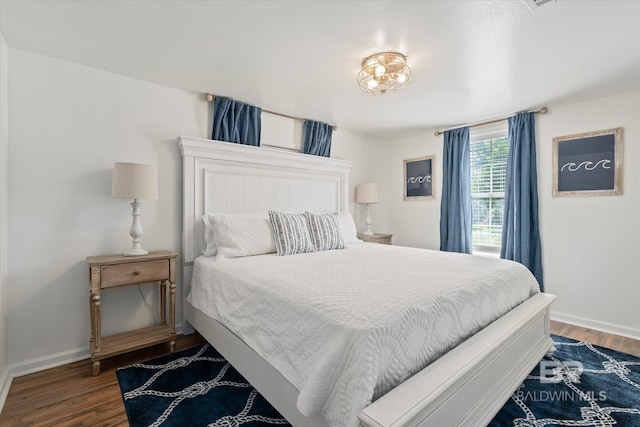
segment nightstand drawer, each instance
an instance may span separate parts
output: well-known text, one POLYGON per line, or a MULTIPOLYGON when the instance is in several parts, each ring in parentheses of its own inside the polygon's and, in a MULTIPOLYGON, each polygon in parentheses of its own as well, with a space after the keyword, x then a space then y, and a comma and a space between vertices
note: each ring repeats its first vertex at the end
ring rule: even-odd
POLYGON ((169 260, 159 260, 155 261, 140 262, 131 264, 120 264, 101 266, 101 288, 107 288, 122 285, 148 282, 165 280, 169 279, 169 260))

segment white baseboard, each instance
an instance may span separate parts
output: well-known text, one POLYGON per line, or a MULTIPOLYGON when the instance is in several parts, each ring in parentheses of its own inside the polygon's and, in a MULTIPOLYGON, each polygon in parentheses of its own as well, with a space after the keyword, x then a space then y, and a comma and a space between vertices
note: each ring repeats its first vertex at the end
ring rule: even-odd
POLYGON ((22 361, 15 363, 9 364, 9 372, 12 377, 17 377, 37 372, 77 361, 90 358, 90 354, 88 346, 87 347, 79 348, 43 356, 22 361))
MULTIPOLYGON (((90 353, 88 345, 87 347, 78 348, 57 353, 47 355, 10 364, 8 369, 10 378, 17 377, 33 373, 82 360, 90 358, 90 353)), ((176 332, 178 335, 182 334, 182 324, 176 326, 176 332)))
POLYGON ((9 373, 9 368, 7 367, 0 376, 0 412, 1 414, 5 402, 9 392, 13 377, 9 373))
POLYGON ((627 337, 633 339, 640 340, 640 329, 620 325, 586 318, 557 312, 552 309, 551 312, 551 320, 557 321, 604 332, 627 337))

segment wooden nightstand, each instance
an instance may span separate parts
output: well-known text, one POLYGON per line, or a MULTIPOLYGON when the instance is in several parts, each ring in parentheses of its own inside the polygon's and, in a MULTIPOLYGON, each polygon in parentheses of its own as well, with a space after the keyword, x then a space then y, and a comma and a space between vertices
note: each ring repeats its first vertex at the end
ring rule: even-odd
POLYGON ((106 358, 164 342, 170 342, 170 351, 174 353, 176 336, 175 329, 175 302, 176 262, 177 254, 170 251, 152 251, 148 255, 138 256, 108 255, 87 257, 90 273, 90 309, 91 327, 90 350, 93 363, 92 372, 96 376, 100 370, 100 361, 106 358), (105 337, 101 337, 101 290, 116 287, 140 284, 157 281, 160 285, 160 323, 153 326, 105 337), (169 289, 169 321, 167 325, 166 317, 166 304, 167 284, 169 289))
POLYGON ((372 235, 368 235, 358 234, 357 237, 365 242, 392 245, 392 234, 377 234, 372 235))

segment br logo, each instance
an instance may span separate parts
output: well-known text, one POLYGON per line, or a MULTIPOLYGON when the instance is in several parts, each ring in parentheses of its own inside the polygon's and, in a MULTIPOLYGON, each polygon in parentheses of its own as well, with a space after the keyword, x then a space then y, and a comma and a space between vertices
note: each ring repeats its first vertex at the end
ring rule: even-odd
POLYGON ((578 361, 563 361, 565 362, 541 360, 540 365, 540 383, 558 383, 564 381, 565 379, 573 383, 580 383, 580 376, 584 370, 583 364, 578 361))

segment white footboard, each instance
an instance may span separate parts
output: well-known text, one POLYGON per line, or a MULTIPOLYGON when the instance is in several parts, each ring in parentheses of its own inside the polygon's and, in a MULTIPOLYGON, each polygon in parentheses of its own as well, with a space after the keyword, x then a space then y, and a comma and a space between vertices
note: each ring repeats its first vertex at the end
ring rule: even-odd
POLYGON ((541 293, 534 296, 467 340, 414 376, 364 409, 359 416, 362 424, 367 427, 416 426, 484 426, 491 420, 552 345, 549 333, 549 307, 556 296, 541 293))

